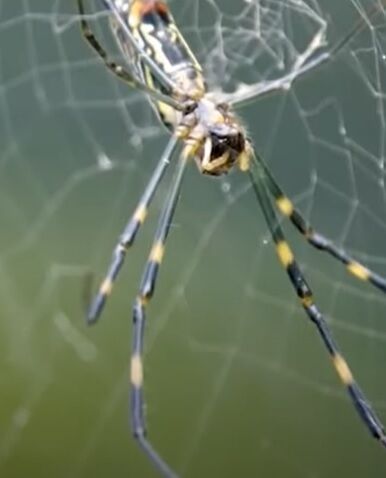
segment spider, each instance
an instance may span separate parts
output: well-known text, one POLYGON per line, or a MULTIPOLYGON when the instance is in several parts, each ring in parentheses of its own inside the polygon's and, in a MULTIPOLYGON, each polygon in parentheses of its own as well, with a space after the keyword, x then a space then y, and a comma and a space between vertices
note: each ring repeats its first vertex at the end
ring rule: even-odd
MULTIPOLYGON (((168 478, 177 476, 147 437, 144 414, 143 373, 143 355, 146 309, 153 295, 159 271, 164 255, 166 242, 177 204, 186 167, 193 158, 200 172, 207 175, 219 176, 236 167, 247 174, 254 193, 263 213, 280 262, 308 318, 315 325, 335 369, 361 419, 372 435, 386 447, 386 437, 383 426, 355 380, 347 363, 334 339, 327 323, 314 300, 312 292, 297 263, 278 221, 278 213, 288 219, 310 245, 329 254, 346 267, 347 271, 361 281, 367 282, 386 293, 386 280, 352 258, 343 250, 313 228, 302 216, 278 184, 262 157, 258 155, 233 109, 246 100, 251 100, 265 94, 286 89, 298 78, 317 66, 334 58, 367 23, 362 19, 329 51, 316 56, 305 55, 302 63, 280 79, 265 82, 256 89, 240 98, 225 102, 207 89, 202 69, 180 32, 165 2, 157 0, 102 0, 110 15, 110 27, 126 61, 125 67, 111 60, 94 35, 87 21, 82 0, 77 0, 82 34, 110 71, 130 86, 143 91, 148 97, 160 120, 171 133, 171 137, 141 197, 116 246, 106 276, 88 310, 87 320, 90 325, 98 320, 128 251, 145 219, 156 190, 173 158, 178 157, 169 193, 162 210, 151 249, 133 309, 133 332, 130 375, 131 383, 131 422, 135 439, 161 475, 168 478)), ((368 18, 383 10, 378 3, 367 13, 368 18)), ((314 38, 322 43, 322 38, 314 38)))

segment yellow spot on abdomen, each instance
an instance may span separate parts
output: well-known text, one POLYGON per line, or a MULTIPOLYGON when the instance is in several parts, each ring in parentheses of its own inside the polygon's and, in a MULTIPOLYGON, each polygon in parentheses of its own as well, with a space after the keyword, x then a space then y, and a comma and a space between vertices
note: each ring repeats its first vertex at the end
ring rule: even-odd
POLYGON ((356 262, 352 262, 347 265, 347 267, 348 271, 356 277, 361 280, 366 281, 368 280, 370 275, 370 271, 366 268, 360 264, 356 262))
POLYGON ((154 262, 158 264, 160 264, 162 261, 165 249, 163 243, 159 241, 160 242, 156 242, 151 251, 149 259, 154 262))
POLYGON ((292 203, 287 197, 283 196, 280 196, 276 201, 277 206, 280 211, 283 215, 287 217, 291 216, 294 210, 293 204, 292 203))
POLYGON ((293 253, 292 252, 289 246, 286 241, 282 241, 278 243, 276 247, 278 256, 280 261, 284 267, 287 267, 293 263, 294 259, 293 253))
POLYGON ((142 386, 143 380, 143 369, 141 357, 138 355, 136 355, 132 357, 131 362, 131 382, 135 387, 139 388, 142 386))
POLYGON ((337 354, 337 355, 333 357, 333 362, 336 369, 343 383, 347 386, 352 384, 353 383, 353 379, 352 374, 344 358, 339 354, 337 354))

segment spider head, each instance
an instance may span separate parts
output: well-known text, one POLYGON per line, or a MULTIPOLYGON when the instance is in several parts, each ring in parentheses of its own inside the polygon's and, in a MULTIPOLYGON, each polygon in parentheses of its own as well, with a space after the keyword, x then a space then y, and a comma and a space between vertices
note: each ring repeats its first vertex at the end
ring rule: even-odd
POLYGON ((250 146, 244 128, 238 120, 230 110, 228 105, 216 102, 212 96, 207 95, 195 103, 195 109, 185 116, 185 120, 190 120, 193 127, 190 131, 189 136, 200 144, 196 154, 196 161, 200 171, 204 174, 216 176, 226 173, 237 163, 241 169, 246 169, 243 165, 248 165, 248 159, 250 155, 250 146))
POLYGON ((246 146, 246 141, 244 133, 241 128, 237 123, 217 123, 212 125, 204 142, 202 150, 200 167, 203 174, 216 175, 224 174, 229 171, 245 152, 246 146))
POLYGON ((233 126, 222 124, 214 126, 210 132, 211 152, 211 159, 214 160, 222 156, 227 152, 230 153, 234 152, 240 154, 244 150, 245 146, 245 140, 244 136, 241 131, 237 128, 233 126))

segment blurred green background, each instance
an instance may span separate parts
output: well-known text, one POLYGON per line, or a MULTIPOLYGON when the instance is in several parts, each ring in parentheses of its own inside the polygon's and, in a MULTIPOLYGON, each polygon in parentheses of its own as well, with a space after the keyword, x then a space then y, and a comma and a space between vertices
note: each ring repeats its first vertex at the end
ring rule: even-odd
MULTIPOLYGON (((15 2, 0 0, 0 386, 0 475, 5 478, 38 477, 157 477, 131 437, 128 422, 128 365, 131 336, 131 309, 169 180, 164 181, 144 227, 120 277, 100 323, 91 329, 84 324, 84 287, 89 272, 102 277, 115 242, 168 139, 144 98, 121 85, 107 72, 80 37, 74 2, 39 0, 15 2)), ((386 452, 367 433, 337 379, 314 328, 307 322, 277 261, 261 215, 245 178, 237 172, 223 179, 202 178, 193 166, 187 175, 154 299, 150 306, 146 334, 146 413, 150 438, 175 470, 185 477, 278 477, 295 478, 380 477, 386 474, 386 452)), ((371 22, 377 28, 362 32, 335 62, 314 72, 285 94, 266 98, 239 111, 257 148, 266 158, 286 191, 316 226, 380 273, 386 274, 385 160, 384 59, 385 46, 381 17, 371 22)), ((281 75, 278 66, 291 64, 290 46, 305 47, 318 25, 299 2, 261 1, 259 10, 245 2, 196 0, 189 2, 170 2, 175 16, 207 72, 211 85, 229 88, 239 80, 252 82, 281 75)), ((386 420, 386 301, 382 294, 348 276, 338 263, 309 248, 288 226, 286 230, 319 303, 360 382, 382 419, 386 420)), ((329 23, 328 38, 332 45, 353 23, 358 14, 352 2, 308 2, 329 23)), ((92 22, 104 43, 115 52, 106 27, 106 15, 97 15, 92 22)), ((368 8, 370 1, 355 4, 368 8)))

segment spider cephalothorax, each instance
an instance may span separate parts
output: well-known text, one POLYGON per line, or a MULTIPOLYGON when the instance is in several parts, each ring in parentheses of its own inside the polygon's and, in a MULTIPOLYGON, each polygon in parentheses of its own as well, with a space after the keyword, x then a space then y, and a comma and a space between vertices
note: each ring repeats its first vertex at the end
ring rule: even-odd
POLYGON ((200 171, 204 174, 208 174, 217 176, 228 172, 240 158, 244 156, 246 140, 242 132, 233 127, 227 127, 223 128, 213 128, 206 138, 203 146, 198 154, 198 160, 200 171))
POLYGON ((195 145, 195 158, 199 169, 202 173, 217 176, 226 173, 238 162, 241 169, 246 169, 242 166, 250 155, 250 147, 246 137, 244 128, 238 119, 228 108, 224 108, 223 104, 217 104, 209 95, 205 95, 203 98, 196 102, 195 106, 182 118, 180 123, 177 127, 177 131, 180 131, 180 136, 188 143, 195 145))

